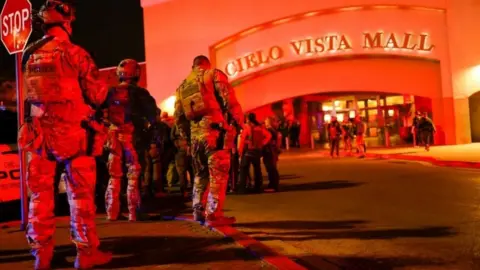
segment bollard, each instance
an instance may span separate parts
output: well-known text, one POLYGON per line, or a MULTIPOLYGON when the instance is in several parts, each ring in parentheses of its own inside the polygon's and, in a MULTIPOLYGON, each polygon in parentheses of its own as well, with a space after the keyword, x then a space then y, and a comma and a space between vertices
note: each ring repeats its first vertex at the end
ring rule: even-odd
POLYGON ((290 146, 289 138, 287 137, 285 138, 286 142, 286 150, 289 150, 290 146))
POLYGON ((311 148, 312 150, 315 149, 315 141, 312 133, 311 136, 311 148))

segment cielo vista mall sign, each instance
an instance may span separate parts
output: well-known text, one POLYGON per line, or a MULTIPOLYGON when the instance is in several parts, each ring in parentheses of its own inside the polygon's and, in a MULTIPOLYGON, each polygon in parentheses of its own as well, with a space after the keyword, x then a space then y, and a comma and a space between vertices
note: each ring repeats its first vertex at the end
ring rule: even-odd
POLYGON ((427 33, 405 33, 401 34, 380 32, 370 33, 367 32, 360 34, 360 38, 352 38, 344 34, 329 34, 319 37, 308 37, 303 39, 293 40, 280 45, 276 45, 245 54, 227 62, 224 66, 217 66, 223 69, 230 78, 240 77, 246 74, 251 70, 260 67, 264 68, 284 62, 288 62, 297 61, 308 58, 326 57, 343 53, 349 53, 353 52, 362 53, 382 53, 389 52, 391 53, 399 51, 408 54, 419 53, 430 53, 435 47, 427 33))
POLYGON ((233 80, 244 78, 250 74, 275 67, 285 67, 286 63, 293 65, 306 61, 327 60, 332 57, 337 57, 355 55, 391 55, 409 57, 418 57, 431 60, 441 60, 445 51, 442 30, 442 14, 435 12, 429 12, 418 10, 412 10, 402 14, 402 20, 391 19, 398 16, 399 10, 385 10, 354 12, 344 12, 328 15, 305 14, 302 18, 280 20, 266 25, 257 25, 219 41, 211 47, 210 53, 218 69, 222 69, 233 80), (419 18, 428 22, 422 24, 419 18), (439 22, 432 25, 431 21, 439 22))

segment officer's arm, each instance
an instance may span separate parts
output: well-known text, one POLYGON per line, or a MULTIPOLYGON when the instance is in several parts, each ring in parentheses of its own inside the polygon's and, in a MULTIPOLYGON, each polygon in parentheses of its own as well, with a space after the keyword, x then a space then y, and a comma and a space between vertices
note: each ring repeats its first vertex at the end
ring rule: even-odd
POLYGON ((264 146, 268 144, 272 138, 272 134, 267 130, 268 129, 262 128, 263 137, 264 137, 262 144, 264 146))
POLYGON ((92 105, 98 106, 102 105, 105 100, 107 96, 108 91, 108 87, 104 80, 100 79, 98 69, 95 63, 91 57, 88 52, 78 46, 74 46, 72 49, 67 52, 67 60, 71 66, 77 69, 80 86, 84 94, 88 100, 92 105))
POLYGON ((223 102, 222 107, 225 108, 239 126, 243 126, 243 119, 244 115, 241 106, 238 101, 233 88, 228 81, 226 74, 219 70, 215 70, 213 74, 213 80, 215 87, 215 89, 218 93, 223 102))
POLYGON ((176 90, 175 108, 174 115, 174 125, 176 125, 181 135, 186 134, 187 134, 188 124, 189 121, 187 120, 183 109, 181 97, 180 92, 180 88, 176 90))

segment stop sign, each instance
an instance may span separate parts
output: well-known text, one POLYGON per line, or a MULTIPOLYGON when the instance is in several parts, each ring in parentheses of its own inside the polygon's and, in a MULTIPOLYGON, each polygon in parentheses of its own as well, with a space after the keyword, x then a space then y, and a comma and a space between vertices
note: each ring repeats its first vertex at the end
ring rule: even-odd
POLYGON ((1 39, 5 47, 10 54, 15 54, 23 51, 32 32, 32 6, 29 0, 6 0, 1 13, 0 14, 0 19, 1 39))

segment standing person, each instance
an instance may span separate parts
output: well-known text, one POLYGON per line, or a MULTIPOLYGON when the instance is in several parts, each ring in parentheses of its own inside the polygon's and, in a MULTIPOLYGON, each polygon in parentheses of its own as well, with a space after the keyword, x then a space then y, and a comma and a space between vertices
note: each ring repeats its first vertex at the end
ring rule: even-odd
POLYGON ((193 212, 195 220, 200 221, 206 220, 210 225, 234 222, 234 218, 226 218, 223 213, 223 206, 225 198, 230 164, 230 152, 233 147, 234 132, 224 115, 229 114, 239 126, 243 124, 243 113, 240 105, 237 100, 233 89, 224 73, 217 69, 212 69, 209 59, 204 56, 197 56, 194 60, 191 72, 176 91, 175 120, 181 133, 190 130, 192 153, 196 177, 195 178, 193 194, 193 212), (205 209, 202 199, 208 184, 210 184, 210 191, 208 195, 208 201, 205 209))
POLYGON ((436 130, 435 126, 433 122, 428 116, 427 112, 424 112, 423 116, 420 118, 418 126, 420 136, 421 140, 425 147, 425 151, 429 151, 431 142, 433 135, 436 131, 436 130))
POLYGON ((364 137, 365 129, 365 124, 361 119, 359 115, 356 115, 354 124, 354 128, 356 139, 356 144, 358 155, 359 158, 363 158, 365 157, 365 153, 366 147, 364 137))
POLYGON ((110 151, 108 162, 108 166, 110 177, 107 189, 105 196, 107 219, 111 221, 117 220, 120 215, 120 195, 123 172, 122 161, 124 157, 127 168, 127 200, 129 213, 128 217, 129 221, 136 221, 139 214, 140 207, 139 178, 142 171, 142 166, 140 165, 139 154, 144 156, 145 150, 150 143, 150 141, 145 142, 145 122, 148 122, 150 126, 154 126, 156 119, 156 104, 155 100, 146 89, 141 88, 137 84, 140 77, 140 67, 136 61, 132 59, 122 60, 117 68, 117 75, 119 80, 119 84, 109 90, 108 96, 104 106, 107 107, 110 126, 109 130, 108 147, 110 151))
POLYGON ((335 153, 338 158, 339 156, 339 146, 340 140, 342 133, 342 129, 340 124, 337 120, 336 116, 332 116, 331 121, 328 125, 328 130, 330 146, 330 155, 333 159, 335 153))
POLYGON ((189 136, 185 134, 180 134, 180 132, 176 125, 174 125, 171 132, 171 139, 174 143, 175 147, 175 167, 179 178, 180 190, 184 198, 186 199, 190 196, 187 190, 188 185, 187 172, 192 180, 194 177, 192 166, 192 159, 190 153, 190 147, 189 136))
POLYGON ((43 22, 44 37, 30 45, 23 54, 22 66, 24 73, 26 96, 26 115, 25 124, 19 129, 18 140, 20 148, 27 152, 30 158, 27 167, 27 185, 31 192, 28 221, 26 232, 28 242, 35 257, 34 269, 50 269, 54 248, 55 217, 54 212, 54 182, 56 162, 63 163, 67 174, 66 186, 71 216, 71 238, 77 249, 75 268, 84 269, 107 263, 111 260, 111 254, 101 252, 98 248, 99 244, 95 222, 95 204, 94 200, 96 173, 94 156, 101 152, 101 139, 105 137, 94 132, 90 125, 97 109, 104 101, 107 94, 107 85, 98 78, 98 69, 89 54, 82 48, 71 43, 70 38, 72 33, 71 22, 75 20, 74 7, 65 1, 48 1, 39 9, 38 16, 43 22))
POLYGON ((352 155, 352 141, 354 137, 354 132, 353 125, 350 119, 346 117, 342 124, 343 136, 343 137, 345 148, 344 150, 351 155, 352 155))
POLYGON ((157 107, 156 112, 157 120, 154 125, 148 128, 149 135, 147 137, 152 138, 149 149, 145 153, 144 185, 143 192, 143 197, 148 198, 154 197, 158 198, 166 196, 164 186, 165 180, 163 166, 163 159, 170 146, 169 144, 170 140, 169 136, 170 128, 167 124, 161 121, 161 110, 157 107))
POLYGON ((246 193, 245 189, 247 184, 247 175, 249 175, 250 169, 250 165, 253 165, 254 173, 254 191, 258 193, 262 192, 263 180, 260 163, 262 155, 262 150, 269 142, 272 136, 263 126, 259 124, 254 113, 248 113, 247 122, 240 136, 239 147, 238 151, 241 158, 240 165, 240 173, 239 182, 237 188, 238 193, 246 193))
POLYGON ((279 174, 277 166, 279 154, 280 154, 281 140, 281 134, 275 128, 272 118, 267 118, 265 121, 265 126, 267 130, 271 134, 271 138, 267 144, 263 149, 263 162, 265 166, 267 173, 269 181, 268 188, 264 191, 269 192, 278 192, 279 188, 279 174))
POLYGON ((420 111, 417 111, 415 116, 414 117, 412 125, 412 131, 411 129, 413 140, 413 145, 414 147, 418 147, 420 143, 421 139, 420 138, 419 126, 422 116, 420 111))

